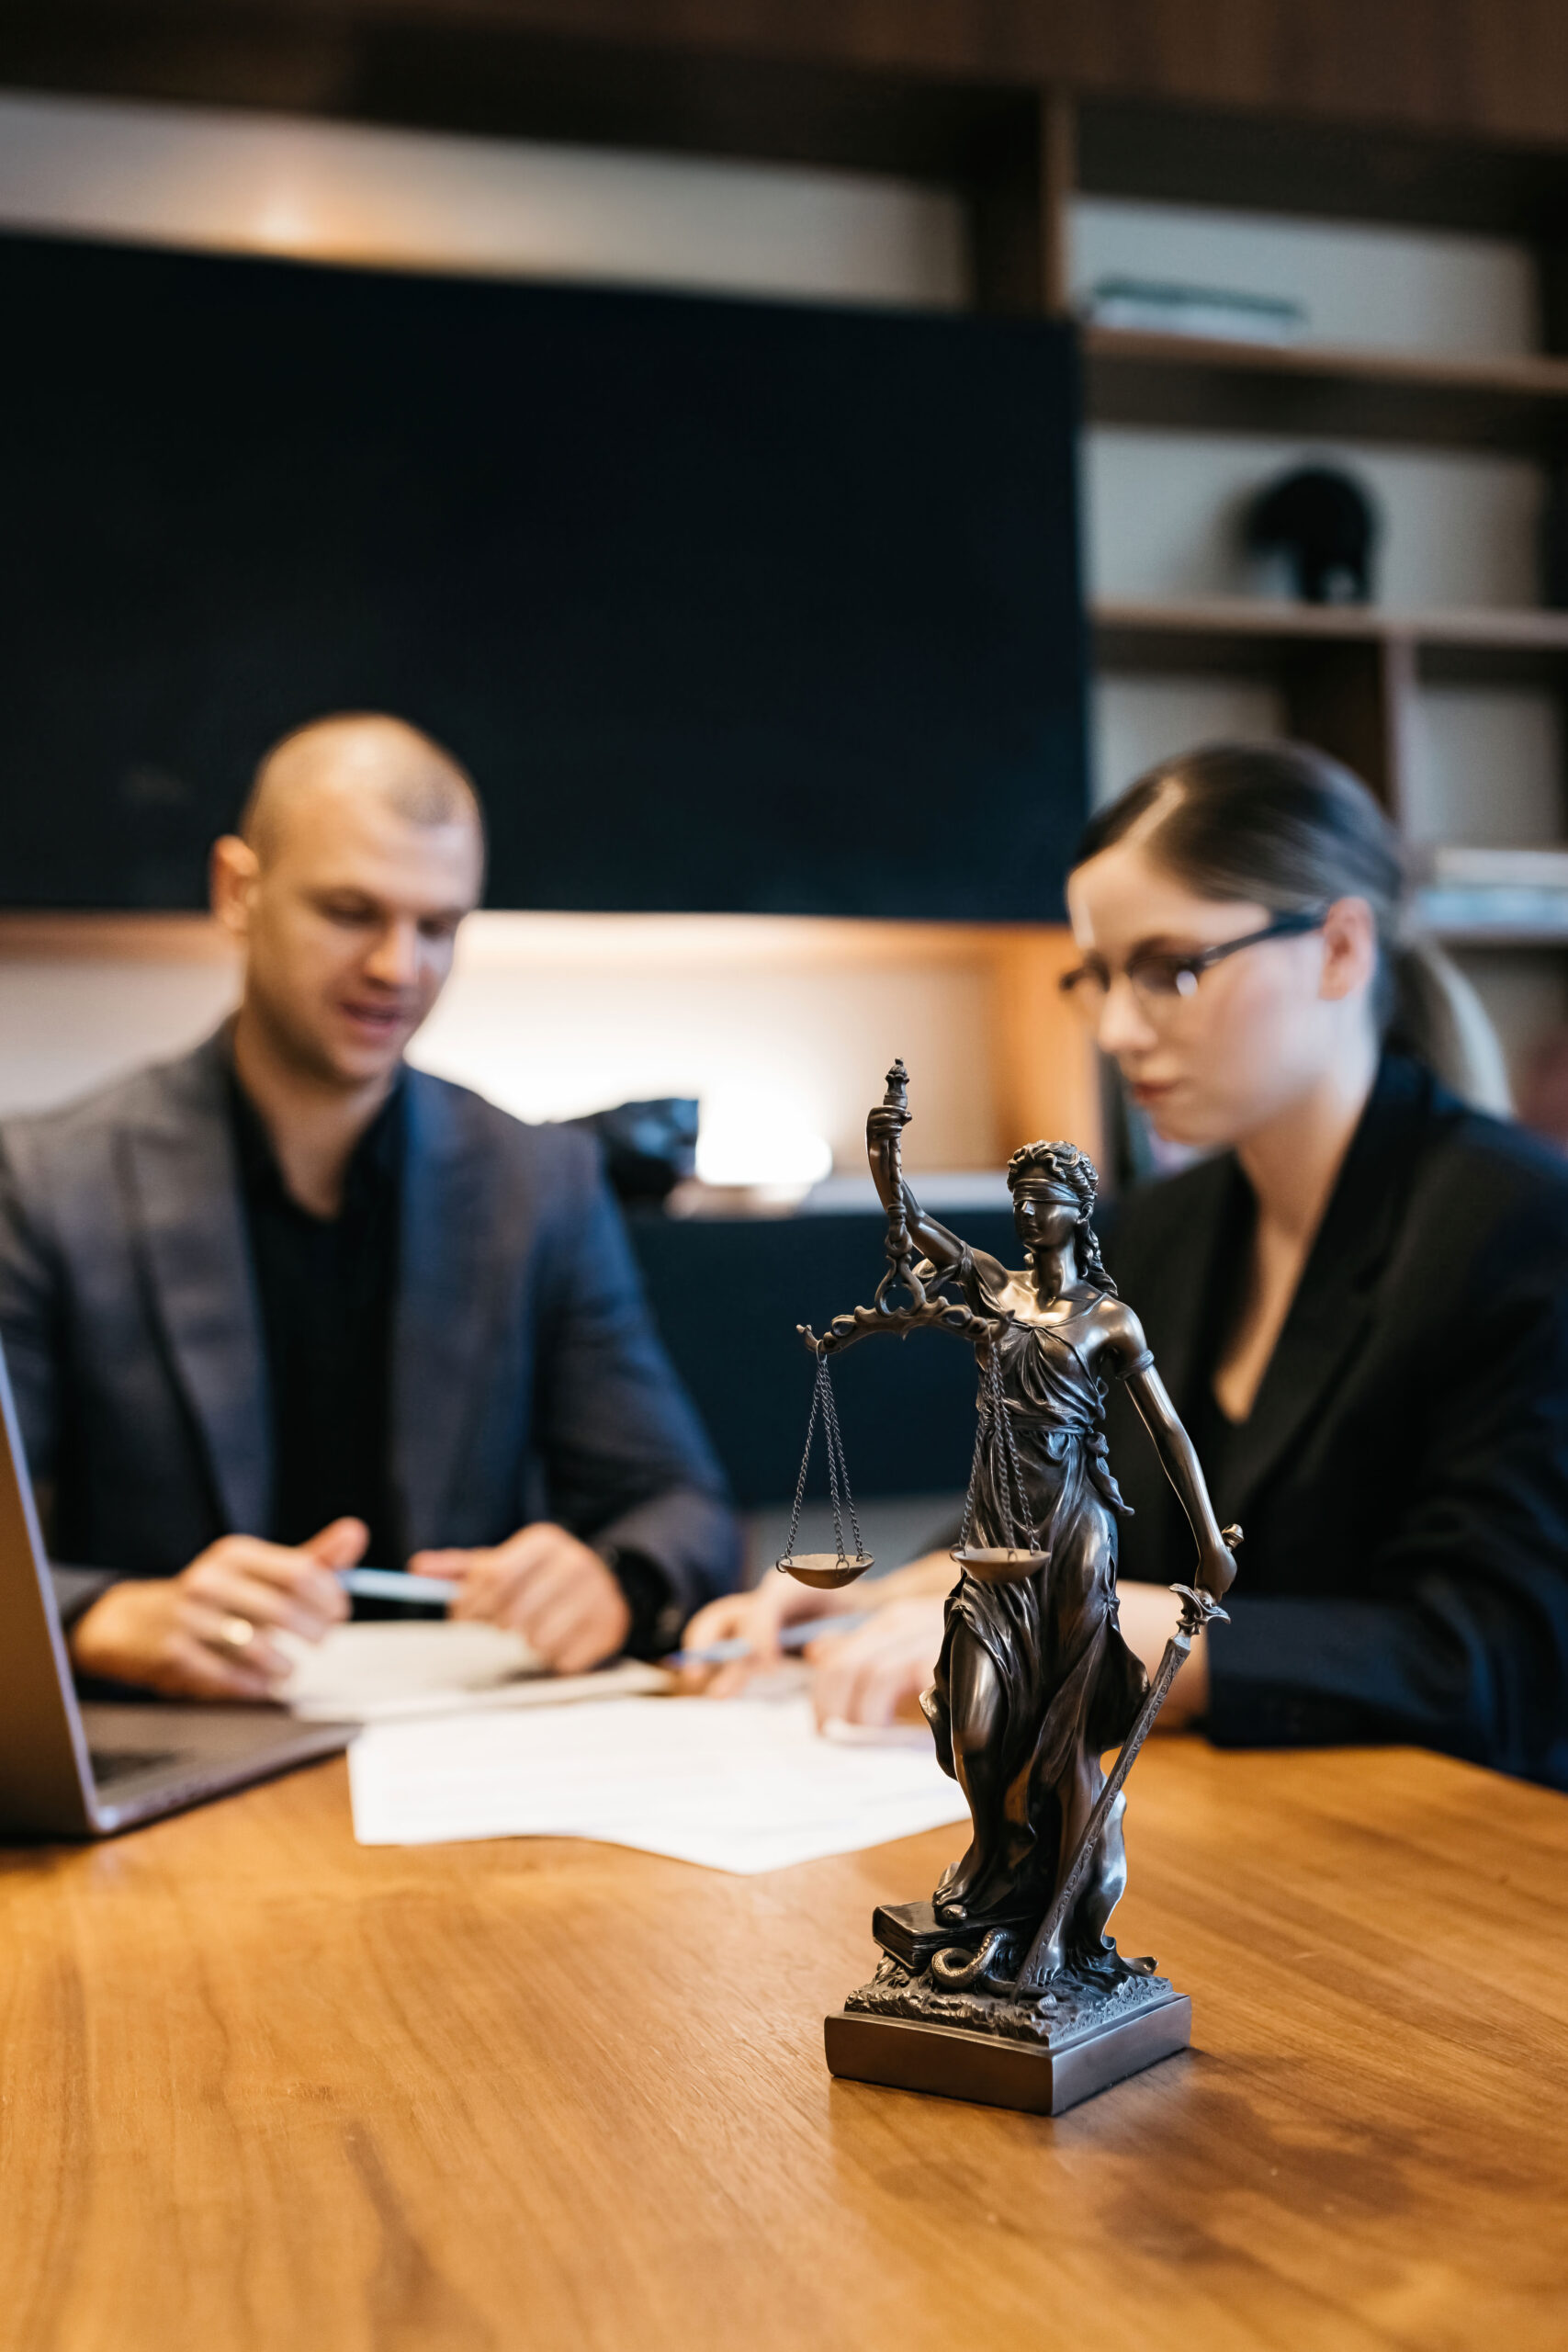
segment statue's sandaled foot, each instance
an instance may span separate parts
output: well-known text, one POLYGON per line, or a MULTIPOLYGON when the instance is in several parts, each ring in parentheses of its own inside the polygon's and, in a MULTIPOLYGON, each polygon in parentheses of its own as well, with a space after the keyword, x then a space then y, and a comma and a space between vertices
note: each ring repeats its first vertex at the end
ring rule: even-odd
POLYGON ((1061 1942, 1056 1939, 1035 1957, 1025 1979, 1021 1968, 1015 1985, 1016 1996, 1021 1999, 1037 1998, 1049 1992, 1067 1976, 1068 1971, 1061 1942))

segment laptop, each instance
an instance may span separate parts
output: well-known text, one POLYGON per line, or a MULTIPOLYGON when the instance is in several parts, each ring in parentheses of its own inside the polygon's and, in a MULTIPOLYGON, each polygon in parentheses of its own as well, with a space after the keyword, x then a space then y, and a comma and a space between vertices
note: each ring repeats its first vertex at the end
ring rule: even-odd
POLYGON ((4 1357, 0 1354, 0 1838, 77 1838, 108 1836, 344 1749, 358 1726, 341 1723, 302 1723, 270 1705, 175 1702, 78 1702, 56 1605, 4 1357))

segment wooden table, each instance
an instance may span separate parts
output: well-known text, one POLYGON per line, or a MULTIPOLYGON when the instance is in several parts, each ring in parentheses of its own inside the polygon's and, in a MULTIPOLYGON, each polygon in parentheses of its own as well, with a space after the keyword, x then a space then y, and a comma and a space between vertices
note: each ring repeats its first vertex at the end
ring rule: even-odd
POLYGON ((585 1843, 521 1841, 412 1851, 355 1849, 340 1762, 96 1849, 0 1856, 0 2336, 10 2352, 459 2352, 556 2346, 629 2352, 1085 2345, 1101 2352, 1562 2346, 1568 2338, 1568 1801, 1415 1752, 1228 1757, 1182 1739, 1151 1746, 1132 1783, 1133 1891, 1117 1920, 1124 1950, 1153 1951, 1195 2000, 1195 2049, 1055 2122, 829 2081, 821 2064, 821 2015, 870 1971, 873 1901, 928 1892, 955 1832, 748 1881, 585 1843))

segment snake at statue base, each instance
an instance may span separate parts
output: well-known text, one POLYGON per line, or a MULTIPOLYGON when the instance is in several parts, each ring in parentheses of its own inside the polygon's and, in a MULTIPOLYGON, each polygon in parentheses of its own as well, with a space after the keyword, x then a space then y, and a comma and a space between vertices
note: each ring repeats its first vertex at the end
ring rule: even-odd
POLYGON ((998 1952, 1009 1941, 1009 1930, 1000 1927, 988 1930, 977 1950, 971 1953, 959 1946, 945 1947, 933 1954, 929 1965, 933 1984, 942 1991, 961 1991, 983 1984, 998 1952))

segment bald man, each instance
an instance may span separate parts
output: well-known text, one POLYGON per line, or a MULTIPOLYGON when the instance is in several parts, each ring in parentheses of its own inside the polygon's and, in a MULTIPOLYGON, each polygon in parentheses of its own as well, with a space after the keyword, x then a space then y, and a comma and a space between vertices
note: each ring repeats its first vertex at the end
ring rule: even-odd
POLYGON ((479 808, 468 775, 440 746, 395 718, 351 714, 299 729, 264 760, 237 833, 215 844, 211 878, 215 914, 243 952, 243 996, 235 1017, 194 1052, 52 1114, 0 1124, 0 1329, 32 1470, 44 1503, 69 1647, 82 1675, 189 1698, 265 1699, 288 1669, 281 1631, 315 1640, 347 1612, 335 1571, 363 1559, 452 1579, 455 1613, 517 1628, 558 1670, 579 1672, 617 1653, 668 1650, 692 1608, 734 1583, 739 1550, 719 1471, 649 1324, 625 1236, 589 1139, 576 1129, 525 1126, 473 1093, 405 1067, 404 1053, 448 976, 457 928, 480 894, 484 849, 479 808))

